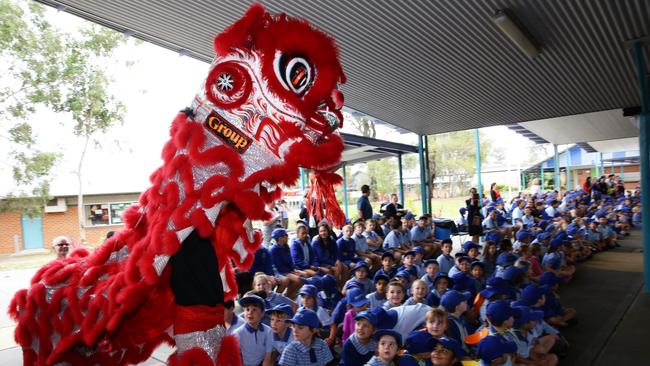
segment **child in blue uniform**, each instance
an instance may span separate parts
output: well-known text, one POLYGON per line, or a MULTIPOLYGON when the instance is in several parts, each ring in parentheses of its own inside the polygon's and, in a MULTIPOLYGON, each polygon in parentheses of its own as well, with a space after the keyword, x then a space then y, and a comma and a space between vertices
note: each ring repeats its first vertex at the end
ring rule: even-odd
POLYGON ((377 273, 374 278, 375 291, 367 295, 367 297, 370 302, 370 308, 371 310, 378 307, 382 307, 386 299, 387 286, 390 280, 388 276, 381 273, 377 273))
POLYGON ((278 305, 266 311, 266 313, 270 318, 270 326, 273 333, 273 349, 272 360, 277 360, 281 355, 285 347, 292 339, 292 330, 286 320, 292 318, 294 314, 290 306, 286 305, 278 305))
POLYGON ((273 335, 270 327, 261 322, 264 315, 264 303, 263 299, 255 295, 248 295, 239 300, 240 305, 244 308, 244 317, 246 323, 234 331, 233 335, 237 337, 242 350, 247 350, 242 353, 243 366, 257 366, 263 364, 270 365, 272 360, 273 342, 273 335))
POLYGON ((355 316, 355 327, 354 332, 344 343, 342 348, 340 365, 347 366, 352 366, 363 365, 369 361, 373 356, 377 347, 377 341, 373 339, 373 334, 377 326, 377 319, 376 315, 369 311, 363 311, 355 316))
POLYGON ((333 356, 326 342, 318 337, 320 326, 317 314, 312 311, 307 309, 303 309, 294 315, 292 319, 286 321, 292 325, 294 340, 286 346, 278 363, 281 366, 324 366, 333 360, 333 356))

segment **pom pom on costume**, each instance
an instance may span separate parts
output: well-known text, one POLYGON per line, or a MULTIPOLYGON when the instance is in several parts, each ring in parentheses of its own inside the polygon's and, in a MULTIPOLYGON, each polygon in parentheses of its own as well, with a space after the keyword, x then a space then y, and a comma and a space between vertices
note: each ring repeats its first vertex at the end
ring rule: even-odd
POLYGON ((162 152, 164 164, 150 176, 151 186, 124 215, 125 228, 110 238, 92 254, 80 251, 69 257, 51 262, 35 273, 28 290, 17 291, 10 305, 9 315, 18 322, 14 338, 23 347, 24 364, 122 365, 143 362, 163 342, 177 347, 169 362, 173 365, 241 365, 237 340, 225 334, 222 303, 237 295, 233 264, 239 270, 247 270, 262 239, 261 233, 251 227, 251 221, 270 218, 265 206, 282 195, 279 184, 292 185, 297 180, 299 166, 316 171, 310 196, 319 203, 314 214, 340 224, 344 218, 334 197, 332 185, 340 182, 340 177, 330 172, 339 164, 344 143, 336 130, 342 125, 342 94, 337 87, 345 81, 333 40, 304 21, 268 13, 257 3, 239 20, 214 39, 216 55, 205 82, 189 108, 178 114, 172 123, 170 137, 162 152))

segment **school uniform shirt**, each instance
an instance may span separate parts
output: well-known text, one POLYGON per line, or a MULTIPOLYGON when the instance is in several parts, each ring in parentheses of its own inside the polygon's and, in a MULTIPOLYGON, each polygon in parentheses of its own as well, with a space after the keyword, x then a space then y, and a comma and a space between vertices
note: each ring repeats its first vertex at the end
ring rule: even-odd
POLYGON ((273 267, 271 255, 268 249, 261 245, 255 254, 253 263, 248 271, 250 274, 254 274, 258 272, 262 272, 270 276, 274 276, 274 272, 273 267))
POLYGON ((421 359, 415 355, 410 354, 407 350, 400 357, 399 355, 399 360, 398 362, 399 366, 431 366, 432 364, 430 358, 422 359, 421 359))
POLYGON ((397 269, 396 267, 392 267, 391 270, 387 271, 382 267, 376 272, 375 276, 380 273, 385 275, 388 276, 389 279, 392 279, 397 273, 397 269))
POLYGON ((240 316, 233 314, 232 320, 230 325, 226 331, 226 334, 231 335, 229 334, 233 334, 235 330, 236 330, 245 324, 245 320, 240 316))
POLYGON ((414 330, 423 324, 426 314, 431 308, 430 306, 419 303, 419 304, 406 306, 404 305, 393 308, 389 311, 393 311, 397 312, 397 322, 393 329, 401 335, 403 340, 414 330))
POLYGON ((530 228, 531 227, 535 224, 534 216, 530 215, 525 215, 520 219, 522 219, 522 223, 526 225, 530 228))
POLYGON ((429 275, 428 274, 424 274, 420 279, 425 282, 430 291, 432 291, 436 288, 435 287, 433 280, 435 279, 429 277, 429 275))
POLYGON ((417 272, 417 277, 419 278, 426 274, 426 271, 422 263, 415 263, 412 265, 416 268, 417 272))
MULTIPOLYGON (((402 304, 404 305, 415 305, 419 303, 411 296, 402 304)), ((427 298, 425 298, 422 303, 425 303, 426 299, 427 298)))
POLYGON ((519 207, 518 206, 513 209, 511 214, 512 220, 512 224, 515 225, 517 219, 519 219, 523 218, 524 214, 523 210, 519 207))
POLYGON ((346 290, 355 285, 361 284, 363 286, 361 287, 364 292, 364 294, 368 294, 373 291, 373 281, 368 278, 366 278, 360 281, 354 277, 353 277, 348 280, 344 283, 343 289, 346 290))
POLYGON ((239 341, 240 347, 241 350, 245 350, 242 354, 243 366, 259 366, 263 361, 266 353, 269 353, 273 351, 273 334, 270 327, 264 324, 260 324, 258 329, 255 329, 246 323, 233 333, 239 341))
POLYGON ((448 274, 449 270, 455 265, 455 261, 454 257, 450 255, 446 256, 445 254, 442 254, 437 257, 437 261, 439 265, 439 271, 448 274))
POLYGON ((492 276, 496 269, 496 259, 491 260, 486 258, 482 258, 480 262, 484 263, 484 268, 485 276, 486 278, 490 278, 492 276))
POLYGON ((359 234, 355 233, 351 236, 355 243, 355 250, 356 252, 365 253, 369 252, 369 246, 366 238, 363 234, 359 234))
POLYGON ((549 218, 553 218, 557 216, 555 215, 559 215, 557 209, 552 206, 550 206, 545 209, 545 212, 546 214, 549 218))
POLYGON ((425 300, 425 304, 431 307, 437 307, 440 305, 440 301, 441 295, 440 296, 436 289, 433 291, 429 292, 425 300))
POLYGON ((374 356, 363 366, 390 366, 394 364, 395 363, 387 364, 381 360, 378 356, 374 356))
POLYGON ((411 241, 423 241, 428 240, 431 233, 432 232, 431 227, 425 226, 426 227, 422 228, 419 226, 414 226, 410 231, 410 237, 411 241))
POLYGON ((381 225, 381 228, 384 235, 384 239, 388 234, 388 233, 392 231, 392 230, 389 225, 385 223, 381 225))
POLYGON ((373 292, 369 294, 365 297, 370 301, 370 307, 369 305, 370 310, 380 307, 382 307, 386 299, 379 296, 378 292, 373 292))
POLYGON ((450 277, 454 277, 452 276, 458 273, 463 272, 455 265, 449 270, 448 275, 450 277))
MULTIPOLYGON (((417 278, 419 277, 417 267, 416 267, 413 265, 409 267, 402 265, 402 266, 398 268, 397 272, 399 272, 403 270, 408 271, 412 277, 417 278)), ((411 282, 410 278, 409 280, 409 284, 411 282)))
POLYGON ((542 263, 542 268, 546 268, 547 265, 551 267, 552 269, 556 270, 560 268, 562 264, 562 258, 559 252, 553 252, 551 253, 546 253, 543 258, 542 263))
MULTIPOLYGON (((332 317, 330 316, 325 308, 319 306, 317 309, 309 309, 312 310, 316 313, 323 328, 330 326, 333 322, 332 317)), ((305 306, 301 306, 298 310, 297 312, 301 311, 304 307, 305 306)))
POLYGON ((286 275, 294 270, 294 265, 291 257, 291 253, 290 249, 288 245, 281 245, 276 243, 271 246, 270 251, 272 261, 275 274, 286 275))
POLYGON ((451 314, 449 314, 448 321, 448 326, 447 333, 449 337, 458 341, 461 345, 464 351, 468 353, 471 351, 464 341, 465 337, 469 336, 469 331, 463 320, 456 318, 451 314))
POLYGON ((310 244, 307 240, 301 242, 298 238, 294 238, 291 243, 290 251, 291 253, 291 257, 294 267, 301 270, 307 269, 311 266, 316 266, 315 256, 313 252, 313 249, 310 244))
POLYGON ((402 244, 401 235, 397 232, 393 230, 391 230, 386 236, 383 243, 383 247, 385 250, 389 250, 395 248, 401 248, 402 244))
POLYGON ((367 364, 373 356, 377 346, 377 342, 372 338, 367 345, 362 344, 357 338, 356 334, 352 334, 344 343, 342 348, 341 355, 340 365, 345 366, 357 366, 367 364))
POLYGON ((339 258, 343 263, 348 264, 356 260, 356 245, 355 241, 351 238, 347 239, 341 236, 336 242, 338 253, 339 258))
POLYGON ((332 361, 333 360, 333 356, 326 342, 318 337, 314 337, 311 346, 307 346, 300 342, 295 340, 290 342, 285 348, 278 363, 282 366, 323 366, 332 361))
POLYGON ((331 241, 331 245, 327 246, 322 241, 318 235, 312 241, 312 247, 316 258, 315 260, 318 266, 322 266, 329 267, 334 265, 339 258, 337 245, 335 241, 330 238, 326 239, 331 241))
POLYGON ((290 327, 288 327, 285 332, 284 336, 283 337, 279 337, 277 333, 273 333, 273 350, 277 352, 279 356, 280 355, 281 355, 284 349, 293 339, 292 334, 293 336, 293 329, 290 327))
MULTIPOLYGON (((362 235, 366 240, 366 246, 367 244, 367 239, 371 239, 372 241, 376 241, 379 239, 379 235, 374 231, 364 231, 362 235)), ((377 251, 381 250, 381 246, 380 244, 377 248, 373 248, 373 251, 377 251)), ((370 249, 369 245, 368 248, 370 249)))
POLYGON ((401 231, 400 230, 399 235, 402 245, 406 245, 411 243, 411 237, 410 233, 408 229, 405 229, 401 231))
POLYGON ((496 229, 500 228, 500 225, 498 223, 497 219, 492 219, 491 217, 487 217, 483 220, 482 224, 483 228, 490 230, 492 229, 496 229))

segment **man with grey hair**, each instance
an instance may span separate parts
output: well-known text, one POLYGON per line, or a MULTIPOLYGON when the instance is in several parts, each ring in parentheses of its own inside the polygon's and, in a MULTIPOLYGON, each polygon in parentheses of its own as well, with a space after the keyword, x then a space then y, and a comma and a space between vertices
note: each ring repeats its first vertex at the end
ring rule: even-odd
POLYGON ((64 236, 59 236, 52 240, 52 246, 57 256, 57 259, 63 259, 67 258, 72 241, 68 237, 64 236))

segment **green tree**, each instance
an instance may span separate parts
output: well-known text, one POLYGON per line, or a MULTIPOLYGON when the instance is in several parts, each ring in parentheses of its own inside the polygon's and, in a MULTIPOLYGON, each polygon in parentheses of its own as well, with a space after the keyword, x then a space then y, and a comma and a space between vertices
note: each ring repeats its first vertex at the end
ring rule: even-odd
MULTIPOLYGON (((431 173, 431 177, 430 182, 434 183, 435 181, 444 179, 449 185, 449 191, 451 196, 462 194, 467 191, 469 182, 475 173, 476 169, 475 159, 476 155, 474 141, 474 130, 466 130, 428 136, 429 142, 429 161, 431 173)), ((481 150, 481 156, 482 162, 489 155, 492 145, 491 141, 482 134, 480 134, 481 150)))
MULTIPOLYGON (((91 141, 97 147, 101 146, 100 135, 122 120, 125 110, 123 105, 111 93, 109 87, 111 80, 107 71, 114 63, 114 51, 126 41, 126 37, 118 33, 96 25, 85 26, 73 34, 66 33, 53 26, 46 20, 44 7, 34 2, 0 0, 0 62, 6 65, 6 71, 0 77, 0 121, 3 131, 9 132, 4 138, 8 141, 14 180, 19 188, 0 209, 17 209, 39 211, 43 204, 48 198, 52 170, 60 155, 56 152, 39 151, 36 147, 37 136, 31 127, 37 124, 29 119, 40 105, 53 112, 50 124, 38 123, 48 128, 54 128, 55 118, 72 119, 72 133, 81 139, 84 148, 79 158, 76 172, 79 182, 79 219, 81 240, 85 240, 82 179, 84 158, 91 141)), ((67 129, 69 124, 60 122, 67 129)))

